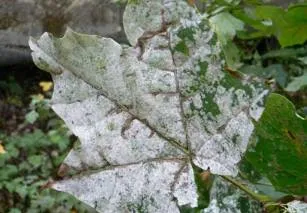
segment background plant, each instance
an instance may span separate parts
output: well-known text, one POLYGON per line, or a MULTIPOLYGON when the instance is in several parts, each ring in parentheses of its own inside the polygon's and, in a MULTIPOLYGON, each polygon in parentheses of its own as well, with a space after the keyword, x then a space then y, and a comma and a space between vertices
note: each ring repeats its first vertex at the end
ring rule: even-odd
MULTIPOLYGON (((70 134, 62 121, 57 118, 50 108, 47 97, 51 88, 51 82, 41 82, 42 89, 40 94, 32 95, 30 104, 25 109, 23 117, 24 121, 15 126, 15 131, 8 133, 13 126, 4 127, 0 133, 0 212, 7 212, 11 213, 26 212, 94 212, 88 207, 83 205, 72 197, 64 193, 60 193, 50 189, 46 189, 47 182, 53 179, 59 178, 57 171, 61 161, 65 158, 67 151, 74 141, 70 138, 70 134)), ((11 86, 2 87, 5 95, 3 100, 9 100, 13 97, 19 105, 28 104, 27 95, 23 98, 20 94, 21 88, 17 81, 12 80, 7 83, 3 81, 3 84, 10 84, 11 86)), ((10 124, 3 119, 3 123, 10 124)), ((14 113, 7 110, 6 113, 14 113)))

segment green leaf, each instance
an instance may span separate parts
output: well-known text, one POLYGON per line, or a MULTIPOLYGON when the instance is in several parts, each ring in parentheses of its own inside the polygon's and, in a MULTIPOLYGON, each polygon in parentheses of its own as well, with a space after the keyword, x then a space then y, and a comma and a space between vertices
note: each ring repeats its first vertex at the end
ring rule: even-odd
POLYGON ((258 171, 267 176, 277 190, 288 193, 303 195, 307 193, 307 121, 298 116, 292 103, 283 96, 276 94, 272 94, 267 98, 266 107, 259 121, 256 125, 255 133, 251 145, 246 154, 247 159, 258 171))
POLYGON ((39 197, 39 199, 35 200, 34 201, 32 205, 36 207, 37 208, 43 208, 44 210, 51 209, 52 209, 53 205, 55 204, 56 198, 57 197, 46 196, 42 196, 44 197, 39 197))
POLYGON ((239 61, 241 60, 240 55, 240 51, 236 45, 231 41, 228 41, 226 45, 223 45, 223 50, 225 57, 228 68, 233 69, 231 70, 236 70, 242 66, 243 64, 239 61))
POLYGON ((289 83, 285 89, 286 91, 291 92, 295 92, 301 89, 306 86, 307 86, 307 72, 306 72, 301 76, 293 78, 291 82, 289 83))
POLYGON ((27 195, 28 194, 28 190, 27 186, 21 185, 17 187, 16 190, 16 194, 17 192, 19 196, 24 199, 27 195))
POLYGON ((232 13, 235 17, 243 21, 246 26, 247 29, 242 30, 237 32, 237 36, 242 39, 253 39, 270 35, 273 33, 271 26, 265 25, 261 22, 263 21, 258 19, 255 13, 255 9, 249 8, 248 7, 241 10, 234 10, 232 13))
POLYGON ((21 210, 16 208, 11 208, 13 209, 10 209, 9 213, 21 213, 21 210))
POLYGON ((0 179, 1 181, 6 180, 11 180, 9 179, 17 175, 18 173, 18 169, 15 165, 7 164, 9 165, 5 165, 2 170, 3 172, 0 173, 0 179))
POLYGON ((28 159, 28 160, 32 165, 36 167, 37 166, 43 165, 42 164, 43 160, 43 156, 41 155, 31 155, 28 159))
POLYGON ((306 17, 307 10, 307 6, 302 6, 290 7, 287 12, 281 8, 276 7, 272 6, 258 6, 255 10, 256 15, 259 19, 263 19, 268 21, 272 21, 272 25, 267 27, 272 29, 273 34, 276 35, 282 47, 290 46, 304 43, 307 39, 307 15, 306 17))
POLYGON ((276 22, 277 30, 281 30, 280 31, 276 31, 276 34, 278 38, 280 43, 283 47, 288 46, 290 46, 298 44, 303 44, 307 39, 307 6, 298 6, 296 7, 292 7, 287 10, 289 11, 285 13, 284 18, 282 21, 277 20, 276 22))
POLYGON ((299 60, 300 61, 306 65, 307 65, 307 56, 298 58, 299 60))
POLYGON ((27 119, 25 120, 32 124, 39 118, 39 114, 34 110, 30 111, 32 112, 27 113, 25 118, 27 119))
POLYGON ((236 31, 240 31, 244 29, 244 22, 243 22, 227 12, 222 12, 210 18, 209 21, 212 26, 213 30, 216 32, 218 37, 222 44, 222 45, 226 45, 228 40, 232 40, 232 38, 236 35, 236 31))
POLYGON ((250 8, 246 6, 244 9, 234 10, 233 15, 243 21, 246 25, 251 26, 253 30, 248 29, 248 30, 238 32, 238 36, 243 39, 250 39, 273 35, 277 37, 278 40, 282 47, 293 46, 293 45, 302 44, 307 40, 307 19, 306 15, 307 11, 307 5, 295 5, 286 10, 280 7, 267 5, 262 5, 250 8))
POLYGON ((14 144, 10 144, 10 142, 6 147, 6 149, 7 153, 5 153, 11 157, 15 157, 14 158, 18 157, 19 153, 19 151, 14 144))

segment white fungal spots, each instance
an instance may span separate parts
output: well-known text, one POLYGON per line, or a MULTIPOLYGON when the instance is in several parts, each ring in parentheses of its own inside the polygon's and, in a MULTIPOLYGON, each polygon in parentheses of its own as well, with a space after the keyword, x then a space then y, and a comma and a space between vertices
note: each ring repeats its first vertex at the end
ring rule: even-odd
MULTIPOLYGON (((162 160, 130 165, 119 167, 111 167, 100 172, 59 182, 54 185, 54 188, 61 191, 65 191, 74 195, 84 202, 93 207, 99 212, 110 213, 116 212, 120 213, 131 212, 138 212, 140 209, 146 212, 169 213, 180 213, 176 203, 172 198, 173 188, 172 190, 173 181, 178 175, 185 163, 179 160, 162 160)), ((191 181, 184 177, 179 177, 177 185, 175 188, 175 194, 180 193, 184 184, 190 184, 191 181)), ((188 198, 185 201, 180 198, 180 203, 184 205, 189 203, 193 199, 194 205, 198 195, 193 194, 194 198, 188 198)), ((180 196, 186 197, 186 194, 181 193, 180 196)), ((189 185, 185 186, 189 189, 189 185)))

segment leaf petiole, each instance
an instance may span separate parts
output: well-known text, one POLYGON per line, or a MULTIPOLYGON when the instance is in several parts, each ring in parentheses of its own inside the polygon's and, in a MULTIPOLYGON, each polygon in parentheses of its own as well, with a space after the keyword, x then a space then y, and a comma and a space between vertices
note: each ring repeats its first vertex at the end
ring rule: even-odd
POLYGON ((251 197, 256 200, 264 204, 273 203, 274 203, 274 200, 273 200, 268 196, 260 194, 257 193, 248 188, 238 181, 228 176, 221 176, 222 178, 231 183, 243 191, 251 197))

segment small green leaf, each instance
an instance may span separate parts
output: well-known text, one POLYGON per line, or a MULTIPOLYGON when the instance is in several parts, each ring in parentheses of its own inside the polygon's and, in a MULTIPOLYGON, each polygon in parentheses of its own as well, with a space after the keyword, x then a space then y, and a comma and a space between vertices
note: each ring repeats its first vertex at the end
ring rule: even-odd
POLYGON ((271 94, 267 100, 266 107, 259 121, 256 125, 255 133, 251 145, 246 154, 247 159, 258 171, 267 176, 277 190, 288 193, 303 195, 307 193, 307 121, 298 116, 292 103, 283 96, 276 94, 271 94))
POLYGON ((18 157, 19 153, 19 150, 12 144, 8 144, 6 147, 7 154, 11 157, 15 158, 18 157))
POLYGON ((217 34, 219 39, 223 45, 226 45, 228 40, 230 40, 236 35, 236 31, 240 31, 244 29, 244 23, 240 20, 231 15, 231 14, 227 12, 223 12, 216 15, 209 19, 210 23, 217 34))
POLYGON ((20 210, 16 208, 11 208, 13 209, 10 209, 9 213, 21 213, 21 211, 20 210))
POLYGON ((17 192, 19 196, 24 199, 28 193, 28 190, 26 186, 18 186, 20 187, 16 187, 16 194, 17 192))
POLYGON ((300 57, 299 60, 306 65, 307 65, 307 56, 303 56, 305 57, 300 57))
POLYGON ((269 5, 262 5, 251 8, 244 8, 244 10, 237 10, 233 12, 233 15, 241 20, 250 27, 253 28, 247 30, 238 32, 238 36, 243 39, 250 39, 274 35, 278 40, 282 47, 293 46, 293 45, 302 44, 307 40, 307 20, 306 16, 307 10, 307 5, 294 5, 286 10, 280 7, 273 6, 269 5))
POLYGON ((36 167, 36 166, 40 166, 42 164, 43 160, 43 156, 39 155, 33 155, 29 157, 28 160, 32 165, 36 167))
POLYGON ((33 204, 36 208, 40 208, 43 207, 45 209, 52 209, 53 205, 54 205, 56 200, 54 200, 56 199, 50 196, 43 196, 45 197, 40 197, 40 199, 34 201, 33 204))
POLYGON ((236 70, 242 66, 242 63, 239 61, 241 60, 240 55, 240 51, 236 45, 231 41, 228 41, 226 45, 223 45, 223 50, 225 57, 228 68, 233 69, 231 70, 236 70))
POLYGON ((0 175, 0 179, 1 181, 5 180, 9 180, 9 179, 17 174, 18 174, 18 170, 16 166, 12 165, 8 164, 10 165, 5 165, 7 166, 3 167, 3 171, 4 171, 6 172, 1 172, 0 175))
POLYGON ((293 78, 293 80, 289 83, 285 89, 286 91, 291 92, 295 92, 306 86, 307 86, 307 72, 305 72, 305 74, 301 76, 293 78))
POLYGON ((282 47, 290 46, 304 43, 307 39, 307 20, 306 16, 307 10, 307 6, 294 6, 289 8, 287 12, 280 8, 272 6, 258 6, 255 11, 257 17, 262 20, 267 20, 272 22, 272 26, 268 26, 268 28, 271 28, 273 33, 278 39, 282 47))
POLYGON ((293 7, 288 10, 284 17, 284 21, 282 22, 278 22, 276 23, 278 28, 280 28, 280 33, 276 32, 279 41, 283 47, 288 46, 290 46, 298 44, 303 44, 307 39, 307 6, 302 6, 298 7, 293 7))
POLYGON ((25 120, 32 124, 38 119, 39 115, 35 110, 30 111, 32 112, 27 113, 25 118, 27 119, 25 120))

